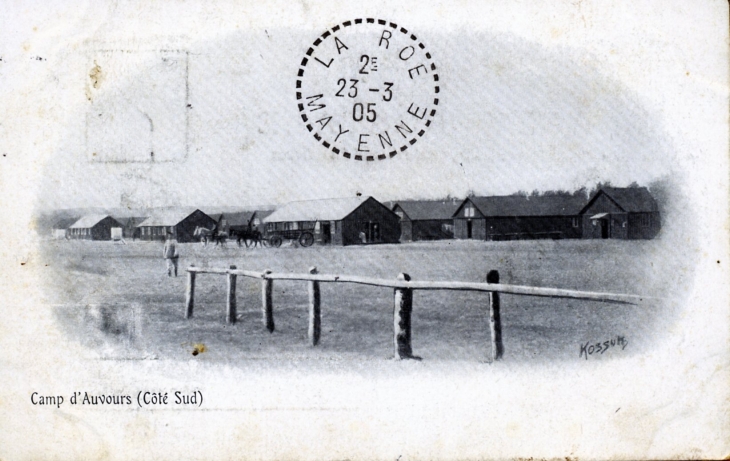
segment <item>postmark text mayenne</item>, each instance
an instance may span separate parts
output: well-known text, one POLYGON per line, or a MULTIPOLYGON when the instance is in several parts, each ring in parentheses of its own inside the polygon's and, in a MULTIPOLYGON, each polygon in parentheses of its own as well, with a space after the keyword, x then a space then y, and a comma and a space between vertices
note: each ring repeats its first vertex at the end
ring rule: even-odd
POLYGON ((296 84, 296 98, 301 117, 306 128, 325 149, 349 159, 370 161, 390 158, 412 146, 423 137, 431 124, 439 102, 440 87, 436 64, 423 42, 411 31, 394 23, 380 19, 367 18, 346 21, 324 32, 307 50, 298 70, 296 84))

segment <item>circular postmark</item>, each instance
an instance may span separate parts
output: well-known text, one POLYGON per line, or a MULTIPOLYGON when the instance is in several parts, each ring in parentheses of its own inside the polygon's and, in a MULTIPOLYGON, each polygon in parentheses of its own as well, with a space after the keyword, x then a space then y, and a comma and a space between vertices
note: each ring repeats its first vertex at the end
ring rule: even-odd
POLYGON ((416 144, 424 135, 431 124, 439 102, 439 78, 437 67, 423 42, 412 32, 394 23, 380 19, 362 18, 344 22, 324 32, 307 50, 298 70, 296 85, 296 99, 304 126, 324 148, 345 158, 370 161, 390 158, 416 144))

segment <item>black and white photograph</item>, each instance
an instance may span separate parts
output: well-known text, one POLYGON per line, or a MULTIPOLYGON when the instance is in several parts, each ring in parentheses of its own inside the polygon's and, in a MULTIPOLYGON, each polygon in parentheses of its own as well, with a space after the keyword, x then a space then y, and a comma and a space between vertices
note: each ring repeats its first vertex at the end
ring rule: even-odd
POLYGON ((729 405, 730 353, 728 102, 728 4, 720 1, 601 1, 327 2, 140 1, 47 3, 27 0, 10 5, 0 21, 0 202, 5 220, 1 229, 0 364, 0 459, 452 460, 475 459, 720 459, 730 455, 729 405))

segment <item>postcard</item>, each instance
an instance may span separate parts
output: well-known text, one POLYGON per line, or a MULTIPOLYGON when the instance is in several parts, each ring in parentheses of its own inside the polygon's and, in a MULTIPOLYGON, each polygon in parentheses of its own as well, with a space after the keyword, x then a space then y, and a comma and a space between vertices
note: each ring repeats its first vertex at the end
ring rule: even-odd
POLYGON ((728 128, 728 4, 716 1, 579 1, 231 2, 128 1, 124 2, 18 2, 7 6, 0 22, 0 201, 3 210, 0 320, 0 459, 440 460, 493 459, 718 459, 730 456, 728 413, 730 371, 728 128))

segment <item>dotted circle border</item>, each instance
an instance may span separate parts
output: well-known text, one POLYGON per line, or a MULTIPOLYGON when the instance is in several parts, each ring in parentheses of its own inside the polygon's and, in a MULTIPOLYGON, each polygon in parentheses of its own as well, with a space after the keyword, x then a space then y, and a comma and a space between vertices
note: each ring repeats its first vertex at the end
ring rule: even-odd
MULTIPOLYGON (((319 45, 331 35, 344 28, 360 24, 372 24, 387 25, 393 29, 399 31, 408 37, 409 31, 402 27, 398 28, 397 24, 380 19, 368 18, 360 19, 349 20, 337 25, 326 31, 313 42, 313 46, 308 49, 305 56, 302 60, 297 74, 296 87, 297 90, 296 95, 297 102, 302 100, 301 86, 302 78, 305 72, 305 68, 314 50, 319 45)), ((420 130, 417 134, 418 137, 414 137, 398 149, 389 152, 388 155, 382 154, 375 156, 371 156, 353 155, 346 151, 342 151, 325 140, 317 133, 313 133, 313 137, 326 148, 339 155, 341 154, 345 158, 352 158, 359 161, 366 160, 366 161, 383 160, 393 157, 399 153, 404 151, 411 145, 415 144, 419 138, 424 135, 425 130, 420 130)), ((298 102, 298 106, 301 117, 309 132, 315 131, 305 112, 304 103, 298 102)), ((439 81, 439 77, 438 73, 433 73, 434 87, 434 94, 440 93, 439 81)), ((430 126, 436 113, 436 109, 432 108, 425 123, 426 127, 430 126)), ((418 48, 425 51, 425 46, 417 38, 414 34, 410 34, 411 40, 418 42, 418 48)), ((439 102, 438 96, 433 98, 433 106, 438 106, 439 102)), ((431 71, 436 71, 436 66, 432 61, 430 67, 431 71)), ((425 55, 428 60, 432 59, 430 52, 425 52, 425 55)))

